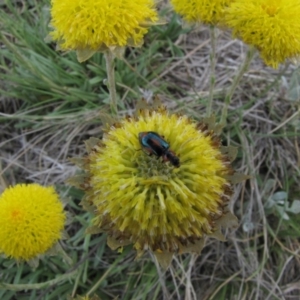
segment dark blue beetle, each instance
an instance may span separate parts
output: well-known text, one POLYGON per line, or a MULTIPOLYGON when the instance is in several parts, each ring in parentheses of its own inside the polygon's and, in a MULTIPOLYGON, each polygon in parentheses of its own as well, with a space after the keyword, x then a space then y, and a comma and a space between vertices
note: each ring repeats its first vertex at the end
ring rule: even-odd
POLYGON ((143 150, 146 152, 150 155, 154 154, 158 157, 162 157, 163 161, 169 161, 173 166, 178 167, 180 166, 180 160, 172 150, 169 150, 170 145, 164 140, 162 136, 158 135, 156 132, 148 131, 150 132, 140 132, 139 135, 139 140, 143 150))

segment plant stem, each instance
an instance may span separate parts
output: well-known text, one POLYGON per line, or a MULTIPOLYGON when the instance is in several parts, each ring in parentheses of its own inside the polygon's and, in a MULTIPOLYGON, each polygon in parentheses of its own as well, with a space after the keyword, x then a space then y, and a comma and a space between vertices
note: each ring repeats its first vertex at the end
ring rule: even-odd
POLYGON ((57 276, 56 278, 45 282, 28 284, 10 284, 1 282, 0 285, 0 290, 20 291, 29 290, 35 290, 44 289, 60 283, 64 281, 68 281, 73 278, 78 274, 78 270, 77 269, 73 271, 72 272, 57 276))
POLYGON ((115 82, 114 59, 114 57, 112 52, 109 50, 105 52, 107 76, 108 83, 107 84, 110 96, 110 106, 112 114, 116 114, 118 113, 117 104, 116 82, 115 82))
POLYGON ((198 257, 198 254, 191 254, 190 260, 186 274, 186 286, 185 299, 194 299, 196 300, 197 298, 194 288, 192 284, 192 269, 195 265, 196 261, 198 257))
POLYGON ((170 299, 170 295, 166 286, 165 281, 165 277, 161 270, 160 266, 155 255, 152 253, 150 253, 152 259, 156 267, 157 272, 159 277, 159 281, 162 289, 163 295, 163 299, 166 300, 170 299))
POLYGON ((226 121, 227 117, 228 109, 230 102, 235 91, 237 86, 245 73, 248 69, 253 57, 255 52, 255 48, 251 46, 248 50, 244 61, 240 67, 236 75, 230 88, 225 97, 225 104, 222 110, 220 124, 225 125, 226 125, 226 121))
POLYGON ((209 97, 207 103, 206 112, 208 118, 210 116, 212 111, 213 95, 215 84, 215 80, 216 80, 215 76, 216 56, 216 30, 214 25, 211 25, 210 28, 210 40, 211 44, 210 63, 210 68, 211 66, 210 75, 210 80, 209 97))

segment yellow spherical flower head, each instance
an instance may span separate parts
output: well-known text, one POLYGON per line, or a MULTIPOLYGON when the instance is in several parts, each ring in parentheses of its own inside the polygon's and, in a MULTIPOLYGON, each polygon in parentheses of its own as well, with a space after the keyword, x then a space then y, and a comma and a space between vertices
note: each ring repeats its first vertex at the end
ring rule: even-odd
POLYGON ((220 232, 220 226, 225 217, 235 221, 235 217, 227 211, 227 205, 232 192, 231 183, 232 171, 226 147, 221 148, 219 139, 211 128, 203 123, 198 123, 185 116, 168 113, 165 108, 161 107, 156 110, 141 110, 136 117, 128 117, 109 127, 102 140, 91 139, 88 143, 89 155, 82 161, 76 160, 86 171, 83 179, 74 178, 70 182, 85 190, 86 194, 83 202, 86 208, 94 207, 95 215, 93 233, 99 228, 108 234, 109 245, 113 248, 133 243, 135 249, 141 251, 148 250, 163 253, 171 253, 197 251, 195 247, 200 247, 200 241, 204 235, 213 235, 220 232))
POLYGON ((55 30, 50 34, 53 39, 58 41, 62 50, 81 50, 85 49, 98 50, 117 46, 122 47, 128 45, 135 46, 139 46, 148 30, 146 26, 158 20, 157 13, 154 8, 154 0, 56 0, 52 0, 51 15, 51 25, 55 30))
POLYGON ((3 252, 6 256, 14 258, 18 260, 29 260, 39 255, 44 253, 54 245, 61 237, 64 226, 65 218, 62 204, 59 199, 58 195, 53 187, 44 187, 37 184, 19 184, 15 186, 7 188, 0 197, 0 252, 3 252))
POLYGON ((262 58, 266 64, 276 68, 279 63, 283 63, 286 59, 299 57, 300 53, 300 24, 299 20, 300 12, 300 0, 237 0, 226 10, 225 19, 227 26, 233 29, 233 34, 239 37, 247 44, 255 46, 260 52, 262 58))
POLYGON ((175 11, 179 14, 183 16, 184 20, 191 23, 198 22, 210 24, 214 25, 218 24, 223 17, 224 7, 226 7, 234 0, 171 0, 171 4, 173 5, 175 11))

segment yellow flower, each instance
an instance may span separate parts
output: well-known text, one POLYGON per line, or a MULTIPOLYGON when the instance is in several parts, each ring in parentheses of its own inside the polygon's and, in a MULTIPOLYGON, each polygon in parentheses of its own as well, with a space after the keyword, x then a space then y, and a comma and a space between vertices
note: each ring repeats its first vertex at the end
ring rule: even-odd
POLYGON ((9 257, 20 259, 29 260, 36 257, 37 255, 45 253, 49 249, 60 239, 64 225, 65 215, 63 211, 63 207, 55 190, 53 187, 44 187, 37 184, 19 184, 15 186, 7 188, 0 197, 0 251, 9 257))
POLYGON ((52 17, 51 24, 54 30, 50 35, 53 39, 58 41, 62 50, 81 50, 88 49, 98 51, 96 50, 106 49, 110 47, 122 47, 127 45, 138 46, 142 43, 143 37, 147 32, 148 25, 158 20, 157 13, 154 8, 154 0, 52 0, 51 17, 52 17))
MULTIPOLYGON (((233 172, 230 165, 227 147, 221 147, 220 140, 214 132, 212 126, 196 122, 185 116, 175 114, 171 115, 162 106, 156 110, 140 110, 136 117, 128 117, 109 127, 102 140, 92 139, 86 143, 90 154, 82 160, 73 160, 87 172, 82 178, 73 178, 70 182, 86 191, 84 205, 87 209, 93 208, 96 215, 91 232, 97 232, 97 228, 108 234, 108 243, 114 249, 131 243, 140 252, 147 250, 153 251, 159 254, 171 254, 179 252, 199 252, 203 246, 203 238, 206 234, 222 238, 220 231, 220 224, 227 226, 226 218, 236 223, 236 218, 227 211, 227 204, 232 193, 231 180, 233 172), (148 137, 149 131, 157 133, 149 136, 157 138, 157 134, 169 144, 170 148, 163 151, 159 157, 140 144, 139 137, 148 137)), ((160 149, 150 140, 152 146, 158 153, 160 149)))
POLYGON ((228 6, 233 0, 171 0, 171 4, 173 5, 174 9, 178 14, 182 15, 185 20, 192 23, 197 22, 205 23, 215 25, 219 23, 223 16, 224 7, 228 6))
POLYGON ((237 0, 226 10, 225 19, 227 26, 233 29, 233 34, 239 37, 247 44, 255 46, 260 52, 262 58, 266 64, 276 68, 279 63, 283 63, 287 59, 297 58, 300 54, 300 24, 299 20, 300 12, 300 0, 237 0))

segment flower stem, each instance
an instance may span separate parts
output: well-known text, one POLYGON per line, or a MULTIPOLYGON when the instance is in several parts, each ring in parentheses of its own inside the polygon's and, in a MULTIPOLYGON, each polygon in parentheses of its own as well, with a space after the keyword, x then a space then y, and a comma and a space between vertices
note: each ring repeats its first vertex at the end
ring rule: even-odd
POLYGON ((185 298, 188 299, 194 299, 196 300, 197 298, 194 288, 192 284, 192 269, 195 265, 196 261, 198 257, 198 254, 191 254, 190 260, 186 274, 186 289, 185 298))
POLYGON ((116 114, 118 113, 117 104, 116 82, 115 81, 114 61, 113 53, 109 50, 105 52, 106 65, 107 75, 108 84, 107 84, 110 96, 110 106, 112 114, 116 114))
POLYGON ((222 110, 220 124, 225 125, 226 125, 226 121, 227 117, 228 109, 230 102, 235 91, 237 86, 245 73, 248 69, 254 55, 255 51, 254 47, 250 46, 250 47, 247 52, 245 59, 243 63, 240 67, 236 75, 230 88, 225 97, 225 104, 222 110))
POLYGON ((161 270, 160 266, 155 255, 154 254, 150 252, 151 257, 156 267, 157 272, 159 277, 159 279, 163 294, 163 299, 166 300, 170 299, 170 295, 166 286, 165 281, 165 277, 161 270))
POLYGON ((213 95, 215 84, 215 80, 216 80, 215 76, 216 56, 216 31, 215 26, 211 25, 210 28, 210 40, 211 44, 210 63, 210 68, 211 66, 210 75, 210 80, 209 97, 207 103, 206 112, 208 117, 210 116, 212 111, 213 95))
POLYGON ((78 276, 78 271, 77 269, 72 271, 72 272, 57 276, 56 278, 45 282, 40 283, 22 284, 10 284, 1 282, 0 285, 0 290, 7 289, 5 290, 15 291, 34 290, 38 290, 48 288, 52 286, 60 283, 64 281, 70 281, 70 279, 73 279, 77 274, 78 276))

